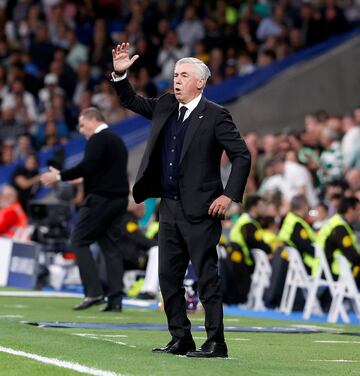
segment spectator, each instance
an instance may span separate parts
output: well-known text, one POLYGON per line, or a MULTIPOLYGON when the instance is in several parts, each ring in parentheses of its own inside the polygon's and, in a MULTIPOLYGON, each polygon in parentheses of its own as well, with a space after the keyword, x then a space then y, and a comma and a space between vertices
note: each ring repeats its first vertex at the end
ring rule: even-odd
POLYGON ((300 18, 298 22, 298 27, 301 31, 304 40, 306 44, 311 46, 316 44, 320 42, 324 39, 324 33, 322 27, 322 21, 320 12, 316 10, 311 2, 307 1, 303 1, 300 6, 300 18))
POLYGON ((342 10, 336 3, 338 2, 335 0, 329 0, 325 3, 325 7, 322 9, 323 21, 323 25, 322 25, 325 38, 328 38, 339 35, 345 31, 347 27, 345 18, 342 10))
POLYGON ((14 140, 10 139, 8 139, 4 141, 1 148, 1 164, 6 165, 8 165, 14 162, 14 140))
POLYGON ((253 73, 256 68, 253 62, 251 57, 247 52, 243 51, 241 52, 240 52, 237 59, 238 71, 238 75, 242 76, 248 74, 253 73))
POLYGON ((191 4, 185 8, 184 15, 183 19, 177 27, 176 31, 178 36, 179 41, 182 45, 187 47, 191 50, 194 46, 195 43, 203 39, 204 35, 205 36, 203 23, 198 19, 196 13, 196 9, 191 4))
POLYGON ((63 89, 61 89, 58 85, 58 78, 56 74, 54 73, 49 73, 45 76, 44 81, 45 87, 44 87, 40 90, 38 95, 40 104, 40 108, 44 110, 46 108, 50 105, 52 99, 56 92, 57 93, 64 93, 63 89))
POLYGON ((346 172, 345 179, 349 186, 350 191, 352 195, 356 195, 360 190, 360 168, 352 168, 346 172))
POLYGON ((260 67, 264 67, 269 65, 276 61, 276 55, 274 51, 270 49, 267 49, 259 53, 257 61, 257 66, 260 67))
POLYGON ((31 129, 32 125, 37 121, 37 109, 34 96, 25 90, 23 83, 20 79, 15 79, 11 85, 11 89, 9 94, 5 97, 2 103, 2 109, 9 107, 16 108, 15 116, 18 120, 20 124, 24 125, 27 129, 31 129))
POLYGON ((320 155, 320 168, 318 171, 318 177, 322 185, 333 180, 337 180, 342 178, 343 174, 343 162, 340 143, 338 134, 330 128, 324 128, 321 134, 320 142, 324 148, 320 155))
POLYGON ((260 184, 266 176, 265 167, 268 161, 272 159, 275 155, 277 151, 277 142, 276 137, 272 134, 268 133, 263 136, 260 142, 262 145, 261 149, 261 153, 256 160, 256 174, 260 184))
MULTIPOLYGON (((349 168, 354 167, 360 168, 360 142, 359 144, 360 136, 360 122, 356 123, 354 118, 350 115, 344 116, 342 125, 343 127, 344 135, 341 142, 341 151, 343 158, 343 165, 345 169, 349 168)), ((360 105, 354 112, 355 115, 358 111, 360 116, 360 105)))
POLYGON ((10 106, 2 108, 2 115, 0 119, 0 142, 4 142, 6 139, 10 139, 15 140, 26 131, 25 126, 18 121, 15 116, 16 111, 14 106, 10 106))
POLYGON ((17 142, 14 148, 14 159, 15 161, 19 159, 25 160, 29 154, 33 154, 34 151, 32 147, 32 142, 31 137, 29 134, 25 133, 18 137, 17 142))
POLYGON ((40 123, 37 130, 35 138, 37 147, 40 148, 44 145, 46 136, 53 135, 59 137, 57 138, 66 137, 69 135, 69 131, 67 125, 63 119, 56 119, 56 114, 53 108, 49 107, 45 112, 45 117, 44 122, 40 123))
POLYGON ((314 189, 311 176, 308 170, 297 162, 288 160, 285 161, 284 156, 278 155, 269 162, 274 174, 272 180, 276 179, 276 185, 272 187, 272 183, 268 180, 260 187, 260 191, 266 192, 267 189, 266 184, 270 187, 275 188, 281 192, 282 192, 284 199, 289 203, 294 196, 300 194, 305 194, 311 208, 318 203, 318 199, 314 189))
POLYGON ((79 106, 83 92, 88 90, 92 92, 95 86, 95 82, 93 78, 91 76, 91 68, 89 64, 85 62, 80 62, 77 67, 77 81, 76 79, 74 94, 72 98, 73 103, 77 106, 79 106))
POLYGON ((170 80, 173 76, 175 64, 179 59, 188 55, 188 49, 184 47, 180 47, 178 41, 176 32, 170 29, 165 36, 163 47, 160 49, 157 61, 157 65, 162 69, 157 77, 157 80, 170 80))
POLYGON ((267 17, 262 19, 259 24, 256 34, 257 38, 261 41, 265 40, 269 36, 275 36, 279 37, 281 34, 283 25, 291 26, 291 21, 287 17, 284 8, 280 5, 274 5, 274 11, 271 17, 267 17))
POLYGON ((12 187, 8 185, 4 185, 2 189, 0 199, 0 237, 7 237, 11 238, 17 235, 17 232, 21 229, 26 227, 28 223, 27 216, 23 210, 18 200, 18 196, 16 190, 12 187))
POLYGON ((38 169, 38 162, 35 154, 29 154, 25 160, 24 165, 17 167, 12 176, 11 183, 15 188, 17 190, 18 194, 19 201, 21 205, 25 212, 28 212, 28 204, 30 200, 34 197, 40 187, 40 177, 38 169))
POLYGON ((109 61, 108 62, 107 56, 109 56, 111 48, 111 41, 108 36, 106 21, 103 19, 96 19, 94 24, 94 28, 92 38, 90 42, 89 49, 89 57, 88 61, 92 69, 92 74, 98 77, 105 71, 107 70, 109 61))
POLYGON ((55 47, 51 42, 49 38, 47 25, 43 23, 39 23, 35 30, 35 37, 33 42, 31 43, 29 51, 33 62, 42 73, 44 73, 48 71, 51 62, 55 51, 55 47))
POLYGON ((69 29, 68 28, 66 37, 67 37, 68 48, 68 52, 66 58, 66 63, 75 71, 77 70, 80 63, 83 63, 87 62, 88 56, 88 52, 86 46, 85 46, 79 42, 77 38, 74 30, 69 29))

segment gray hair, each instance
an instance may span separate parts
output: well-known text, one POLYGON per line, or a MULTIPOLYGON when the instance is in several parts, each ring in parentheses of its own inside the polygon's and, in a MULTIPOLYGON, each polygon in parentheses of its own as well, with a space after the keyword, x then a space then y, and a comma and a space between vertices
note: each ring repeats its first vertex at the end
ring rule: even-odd
POLYGON ((206 85, 206 82, 211 75, 211 73, 207 65, 202 61, 196 58, 192 57, 186 57, 177 61, 175 65, 175 70, 178 65, 185 64, 194 64, 199 75, 199 78, 204 79, 206 85))
POLYGON ((86 119, 95 119, 100 122, 105 122, 105 119, 103 115, 98 108, 94 107, 89 107, 84 109, 80 112, 79 118, 81 116, 82 116, 86 119))

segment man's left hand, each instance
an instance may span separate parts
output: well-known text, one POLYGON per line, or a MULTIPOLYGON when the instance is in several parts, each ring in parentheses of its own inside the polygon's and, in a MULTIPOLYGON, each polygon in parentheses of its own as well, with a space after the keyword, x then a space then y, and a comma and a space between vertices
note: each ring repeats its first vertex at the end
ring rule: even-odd
POLYGON ((222 195, 213 201, 209 208, 208 214, 216 218, 224 219, 225 215, 225 213, 230 206, 232 199, 224 195, 222 195))

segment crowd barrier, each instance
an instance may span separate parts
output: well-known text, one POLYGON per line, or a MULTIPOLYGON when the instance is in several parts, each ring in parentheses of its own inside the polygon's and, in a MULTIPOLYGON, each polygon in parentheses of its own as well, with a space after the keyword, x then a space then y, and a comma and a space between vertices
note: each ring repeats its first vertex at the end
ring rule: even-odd
POLYGON ((33 242, 17 242, 7 238, 0 238, 0 286, 4 286, 22 288, 31 289, 35 288, 38 265, 38 259, 41 248, 40 244, 33 242))

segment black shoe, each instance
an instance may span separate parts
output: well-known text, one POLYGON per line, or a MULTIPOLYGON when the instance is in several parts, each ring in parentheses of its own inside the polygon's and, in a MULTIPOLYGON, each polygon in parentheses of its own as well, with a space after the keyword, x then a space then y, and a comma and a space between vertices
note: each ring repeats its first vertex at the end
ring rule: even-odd
POLYGON ((138 294, 136 298, 138 299, 145 300, 154 300, 156 299, 156 295, 152 293, 148 292, 142 292, 138 294))
POLYGON ((206 341, 201 347, 200 349, 193 351, 189 351, 186 355, 189 357, 207 358, 220 357, 226 358, 228 357, 227 346, 225 342, 219 343, 220 342, 210 341, 206 341))
POLYGON ((117 296, 115 297, 107 298, 107 303, 105 307, 101 309, 101 312, 121 312, 122 310, 122 300, 121 296, 117 296))
POLYGON ((192 338, 188 339, 175 339, 173 338, 165 347, 161 348, 154 348, 151 352, 158 353, 167 353, 177 355, 186 355, 187 353, 192 351, 196 349, 195 343, 192 338))
POLYGON ((73 309, 74 310, 83 310, 91 307, 92 306, 102 304, 105 302, 103 296, 99 296, 97 297, 85 297, 82 303, 79 304, 74 306, 73 309))
POLYGON ((108 303, 105 307, 100 310, 102 312, 122 312, 122 305, 121 303, 113 304, 108 303))

